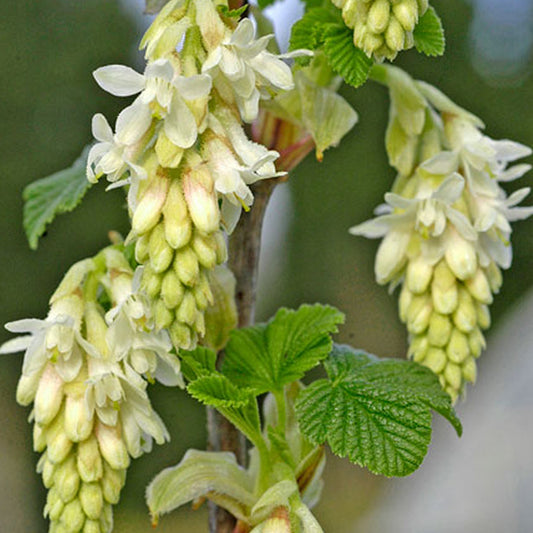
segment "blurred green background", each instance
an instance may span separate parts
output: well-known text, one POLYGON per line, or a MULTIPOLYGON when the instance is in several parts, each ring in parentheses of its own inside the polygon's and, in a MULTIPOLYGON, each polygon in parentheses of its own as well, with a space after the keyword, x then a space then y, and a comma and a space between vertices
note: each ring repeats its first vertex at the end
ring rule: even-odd
MULTIPOLYGON (((3 1, 0 28, 2 95, 0 99, 1 140, 0 145, 2 269, 0 280, 0 323, 27 317, 45 317, 48 299, 66 269, 77 260, 93 254, 106 244, 109 229, 127 232, 127 220, 122 191, 104 192, 104 184, 92 189, 76 212, 58 217, 35 252, 28 249, 22 229, 22 190, 28 182, 70 165, 90 138, 91 115, 102 111, 111 122, 125 103, 99 90, 90 73, 102 64, 121 63, 143 68, 135 46, 142 32, 141 3, 130 0, 41 0, 37 2, 3 1)), ((404 356, 406 337, 397 317, 395 298, 373 282, 373 258, 378 243, 348 236, 347 228, 369 218, 395 177, 387 163, 383 142, 388 110, 386 90, 370 83, 357 91, 344 88, 343 93, 360 113, 360 121, 338 149, 329 151, 321 165, 309 158, 292 174, 289 185, 280 188, 272 206, 274 227, 266 236, 258 319, 268 318, 278 306, 318 301, 334 304, 348 315, 338 339, 383 356, 404 356)), ((437 85, 456 102, 482 117, 492 138, 511 138, 533 147, 533 79, 530 60, 533 19, 531 1, 495 2, 491 0, 437 0, 433 2, 444 21, 449 45, 444 58, 427 59, 412 51, 401 55, 397 63, 415 76, 437 85)), ((26 421, 29 411, 15 404, 15 389, 23 356, 11 355, 0 358, 0 532, 45 532, 47 527, 42 515, 45 492, 34 470, 38 455, 31 453, 31 430, 26 421)), ((115 512, 117 533, 151 531, 143 500, 144 485, 162 468, 176 463, 188 447, 204 447, 204 413, 180 391, 154 388, 154 404, 167 423, 173 441, 133 463, 122 501, 115 512)), ((327 533, 360 532, 356 519, 379 507, 386 482, 332 457, 326 478, 327 492, 316 512, 327 533)), ((526 292, 533 281, 533 220, 517 224, 514 234, 514 267, 506 276, 503 291, 492 307, 496 323, 526 292)), ((185 510, 162 520, 158 531, 207 531, 204 510, 193 513, 185 510)), ((532 174, 511 188, 533 184, 532 174)), ((10 337, 2 329, 0 343, 10 337)), ((481 369, 490 362, 490 357, 481 360, 481 369)))

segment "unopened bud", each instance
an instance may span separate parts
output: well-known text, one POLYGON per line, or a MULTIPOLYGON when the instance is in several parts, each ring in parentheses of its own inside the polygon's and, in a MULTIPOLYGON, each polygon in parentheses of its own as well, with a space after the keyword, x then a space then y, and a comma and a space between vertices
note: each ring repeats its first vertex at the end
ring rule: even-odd
POLYGON ((184 285, 193 286, 198 281, 199 271, 199 265, 197 257, 192 248, 188 247, 176 253, 173 266, 176 273, 179 279, 184 285))
POLYGON ((195 226, 201 231, 205 233, 210 233, 215 231, 219 228, 220 220, 220 211, 212 181, 207 165, 200 165, 199 167, 190 170, 185 175, 183 179, 183 189, 189 212, 195 226))
POLYGON ((151 233, 149 243, 149 247, 150 263, 155 273, 161 273, 167 270, 173 259, 174 255, 174 251, 168 244, 165 237, 164 223, 161 222, 155 226, 151 233))
POLYGON ((446 261, 451 270, 456 277, 461 280, 466 280, 471 278, 475 275, 477 268, 477 259, 476 252, 472 244, 461 237, 458 236, 453 239, 446 250, 445 255, 446 261))
POLYGON ((66 503, 72 500, 78 492, 78 489, 80 485, 80 478, 76 466, 74 455, 71 455, 68 459, 58 466, 54 481, 54 485, 58 492, 62 500, 66 503))
POLYGON ((417 0, 403 0, 395 5, 394 4, 393 10, 394 14, 406 32, 412 32, 415 26, 418 21, 418 9, 417 0))
POLYGON ((421 334, 427 329, 432 312, 431 300, 426 294, 421 296, 414 296, 407 313, 407 327, 409 332, 413 334, 421 334))
POLYGON ((480 356, 483 350, 486 346, 486 342, 484 336, 479 328, 475 328, 469 335, 468 340, 469 338, 469 344, 472 355, 476 358, 480 356))
POLYGON ((64 415, 61 411, 46 431, 47 453, 50 460, 55 463, 60 463, 65 459, 72 449, 72 441, 67 436, 64 430, 64 415))
POLYGON ((93 259, 85 259, 74 264, 66 273, 59 285, 50 299, 50 303, 53 303, 62 298, 71 294, 77 290, 83 282, 86 275, 95 268, 94 261, 93 259))
POLYGON ((84 526, 82 533, 104 533, 107 531, 100 528, 100 522, 96 520, 86 520, 84 526))
POLYGON ((173 270, 169 270, 164 276, 161 286, 161 296, 165 305, 169 309, 174 309, 179 305, 183 298, 185 290, 177 275, 173 270))
POLYGON ((407 320, 407 316, 408 310, 413 298, 413 294, 407 287, 405 283, 401 290, 399 298, 399 316, 401 321, 405 323, 407 320))
POLYGON ((491 304, 493 300, 492 294, 490 288, 488 281, 481 268, 478 268, 475 274, 472 278, 465 281, 465 286, 469 291, 472 296, 480 302, 484 304, 491 304))
POLYGON ((42 375, 36 392, 34 404, 34 414, 36 423, 43 425, 49 424, 56 416, 62 403, 63 397, 63 381, 56 371, 53 365, 49 363, 46 366, 42 375))
MULTIPOLYGON (((50 489, 54 483, 54 479, 57 468, 55 464, 48 460, 47 456, 46 454, 41 457, 45 459, 42 465, 41 473, 44 486, 48 489, 50 489)), ((39 472, 39 468, 37 471, 39 472)))
POLYGON ((192 349, 194 342, 194 337, 190 328, 186 325, 176 321, 172 323, 169 329, 171 339, 174 345, 179 348, 186 349, 192 349))
POLYGON ((157 330, 168 328, 174 319, 174 313, 166 307, 165 303, 161 300, 157 300, 155 304, 154 309, 154 319, 156 331, 157 330))
POLYGON ((50 520, 55 521, 59 520, 64 508, 64 503, 55 487, 52 487, 48 492, 47 497, 47 501, 46 505, 44 509, 44 516, 50 518, 50 520))
POLYGON ((471 383, 475 383, 477 378, 477 366, 474 358, 470 357, 463 363, 462 368, 462 374, 464 380, 471 383))
POLYGON ((173 178, 163 210, 165 225, 165 232, 166 240, 172 248, 178 249, 186 245, 190 240, 192 233, 192 225, 186 202, 183 195, 181 180, 173 178))
POLYGON ((28 406, 34 400, 40 380, 41 372, 35 372, 30 375, 26 375, 22 374, 19 380, 17 385, 16 396, 16 400, 20 405, 24 406, 28 406))
POLYGON ((443 348, 448 342, 452 330, 452 326, 449 318, 445 315, 433 312, 429 321, 428 340, 431 345, 443 348))
POLYGON ((83 396, 79 395, 67 395, 65 403, 65 431, 69 439, 75 442, 79 442, 88 438, 92 432, 93 424, 93 419, 89 418, 83 396))
POLYGON ((409 262, 407 267, 406 278, 406 283, 410 291, 411 291, 415 294, 421 294, 427 290, 433 274, 433 266, 420 255, 418 258, 409 262))
POLYGON ((460 366, 452 362, 448 362, 444 371, 444 376, 448 384, 456 391, 460 391, 462 383, 462 372, 460 366))
POLYGON ((217 249, 216 251, 217 244, 212 235, 203 235, 196 231, 192 240, 192 246, 200 264, 206 268, 211 269, 215 267, 217 263, 217 249))
POLYGON ((444 369, 446 365, 447 361, 446 353, 442 349, 438 348, 430 348, 428 351, 424 360, 424 365, 431 369, 431 370, 437 374, 440 374, 444 369))
POLYGON ((102 314, 99 306, 96 302, 88 301, 85 307, 85 315, 86 335, 87 339, 102 355, 107 356, 109 355, 109 348, 106 339, 108 327, 102 314))
POLYGON ((168 176, 161 170, 151 177, 136 208, 132 218, 132 229, 136 235, 142 235, 154 227, 160 219, 163 207, 164 206, 170 184, 168 176))
POLYGON ((67 528, 66 531, 73 532, 77 532, 81 530, 84 524, 85 519, 85 515, 82 509, 80 501, 76 499, 66 504, 61 515, 60 519, 60 523, 67 528))
POLYGON ((148 261, 149 257, 149 239, 150 233, 145 233, 139 237, 135 244, 135 257, 136 261, 140 264, 144 264, 148 261))
POLYGON ((389 24, 385 33, 385 41, 388 47, 393 51, 398 51, 404 49, 405 39, 405 33, 403 27, 395 16, 391 15, 389 20, 389 24))
POLYGON ((454 325, 461 331, 465 333, 469 333, 473 330, 477 323, 477 315, 473 300, 468 291, 461 287, 458 294, 459 298, 458 306, 453 315, 454 325))
POLYGON ((490 312, 488 306, 480 304, 476 305, 477 318, 477 322, 479 326, 482 330, 488 329, 491 324, 491 319, 490 312))
POLYGON ((222 264, 226 262, 228 258, 227 251, 227 247, 225 239, 223 233, 220 231, 218 231, 213 234, 216 244, 217 264, 222 264))
POLYGON ((493 262, 490 262, 489 267, 485 270, 485 274, 489 283, 491 290, 493 294, 497 294, 501 287, 503 280, 501 271, 497 265, 493 262))
POLYGON ((389 22, 390 8, 389 0, 377 0, 373 2, 368 13, 367 24, 371 31, 376 34, 384 32, 387 27, 389 22))
POLYGON ((176 317, 179 321, 192 326, 196 320, 196 316, 198 312, 196 305, 196 301, 192 292, 187 290, 184 295, 183 299, 179 307, 176 312, 176 317))
POLYGON ((77 455, 77 465, 78 471, 83 482, 88 483, 100 480, 103 474, 103 463, 96 438, 92 435, 90 438, 78 444, 77 455))
POLYGON ((82 508, 87 517, 93 520, 97 520, 101 515, 103 504, 103 500, 102 491, 99 483, 83 483, 80 489, 79 497, 82 508))
POLYGON ((457 329, 454 329, 451 335, 450 341, 446 350, 448 357, 452 362, 457 363, 461 363, 466 360, 470 353, 468 341, 467 337, 457 329))
POLYGON ((126 477, 126 470, 115 470, 105 464, 104 476, 101 482, 103 496, 106 501, 111 504, 115 504, 119 502, 121 489, 124 485, 126 477))
POLYGON ((429 346, 428 338, 425 334, 420 336, 415 336, 411 341, 409 348, 409 357, 412 357, 415 361, 420 363, 424 360, 428 350, 429 346))
POLYGON ((43 452, 47 445, 47 430, 38 424, 34 424, 33 429, 33 448, 35 452, 43 452))
POLYGON ((398 232, 391 231, 387 234, 382 241, 378 249, 375 262, 375 271, 376 279, 379 284, 385 284, 392 280, 396 274, 400 271, 404 264, 406 259, 406 237, 402 235, 398 235, 398 232))
POLYGON ((445 262, 441 261, 435 269, 431 288, 433 304, 437 312, 444 314, 449 314, 453 312, 457 306, 458 302, 458 293, 456 281, 454 276, 447 266, 445 262))
POLYGON ((162 275, 157 273, 152 269, 150 265, 145 265, 141 280, 141 288, 150 298, 155 299, 159 294, 161 289, 162 281, 162 275))
POLYGON ((429 0, 417 0, 420 15, 423 15, 427 10, 429 6, 429 0))
POLYGON ((130 462, 129 456, 124 442, 117 427, 112 427, 98 422, 95 426, 95 432, 101 453, 104 458, 112 468, 119 469, 124 469, 128 467, 130 462))
POLYGON ((184 149, 177 146, 168 139, 168 137, 163 129, 161 129, 158 134, 155 146, 155 150, 160 166, 167 168, 177 168, 181 161, 184 153, 184 149))

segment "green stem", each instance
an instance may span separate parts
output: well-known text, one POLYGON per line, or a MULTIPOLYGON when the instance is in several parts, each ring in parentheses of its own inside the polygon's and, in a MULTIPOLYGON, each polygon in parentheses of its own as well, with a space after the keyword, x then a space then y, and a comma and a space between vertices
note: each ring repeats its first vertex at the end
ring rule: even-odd
POLYGON ((286 426, 286 406, 285 393, 284 388, 273 393, 276 401, 278 418, 278 426, 285 430, 286 426))

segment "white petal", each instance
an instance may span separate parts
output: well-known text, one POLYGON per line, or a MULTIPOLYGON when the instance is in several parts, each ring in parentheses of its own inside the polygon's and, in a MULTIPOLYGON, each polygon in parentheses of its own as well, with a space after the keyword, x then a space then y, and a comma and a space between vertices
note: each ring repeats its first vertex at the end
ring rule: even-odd
POLYGON ((171 64, 168 60, 164 59, 159 59, 155 61, 148 64, 145 70, 145 77, 161 78, 169 82, 171 82, 174 76, 174 70, 171 64))
POLYGON ((141 104, 134 104, 124 109, 117 118, 116 127, 116 137, 118 142, 128 146, 134 144, 141 139, 148 129, 151 123, 152 117, 149 106, 141 104))
POLYGON ((249 61, 252 68, 273 85, 284 90, 290 90, 295 87, 292 74, 290 67, 285 63, 269 52, 263 52, 258 55, 249 61))
POLYGON ((0 354, 16 353, 21 351, 25 351, 29 346, 33 338, 33 335, 25 335, 7 341, 0 346, 0 354))
POLYGON ((116 96, 130 96, 138 93, 143 90, 145 83, 145 77, 129 67, 121 65, 111 65, 99 68, 92 73, 94 77, 102 89, 116 96))
POLYGON ((501 140, 499 141, 494 141, 495 148, 497 152, 496 158, 506 161, 511 161, 525 157, 531 155, 532 151, 529 147, 513 141, 507 140, 501 140))
POLYGON ((245 64, 244 62, 235 51, 222 46, 221 53, 221 59, 219 67, 224 74, 226 76, 231 80, 241 78, 245 73, 245 64))
POLYGON ((196 121, 194 116, 181 97, 176 93, 172 100, 170 112, 164 122, 164 131, 172 143, 181 148, 188 148, 192 146, 196 140, 197 136, 197 128, 196 121))
POLYGON ((234 230, 239 220, 242 210, 242 205, 230 202, 225 196, 222 201, 221 212, 221 216, 222 222, 228 234, 231 234, 234 230))
POLYGON ((531 207, 517 207, 510 209, 507 213, 507 219, 512 222, 514 221, 527 219, 529 217, 533 215, 533 206, 531 207))
POLYGON ((95 138, 99 141, 113 143, 113 134, 112 130, 103 114, 98 113, 93 116, 92 121, 92 133, 95 138))
POLYGON ((240 21, 231 38, 230 43, 231 44, 239 47, 243 47, 249 44, 252 39, 254 38, 255 32, 253 24, 249 18, 245 18, 240 21))
POLYGON ((432 195, 434 199, 439 200, 447 204, 452 204, 460 197, 464 188, 464 179, 459 173, 454 173, 443 181, 435 193, 432 195))
POLYGON ((180 76, 174 81, 174 85, 179 91, 181 96, 186 100, 193 100, 207 96, 210 93, 212 85, 212 80, 210 76, 206 74, 201 74, 188 77, 180 76))
POLYGON ((13 333, 31 332, 34 333, 46 327, 46 321, 38 319, 23 319, 15 321, 6 323, 4 327, 9 331, 13 333))
POLYGON ((220 62, 222 58, 222 48, 223 47, 219 46, 209 53, 209 54, 202 66, 202 72, 206 72, 211 69, 217 66, 220 62))
POLYGON ((528 196, 531 190, 529 187, 525 187, 518 190, 512 193, 505 202, 506 206, 514 206, 518 204, 528 196))
POLYGON ((398 221, 398 215, 386 215, 366 221, 349 229, 349 233, 353 235, 362 236, 369 238, 380 238, 386 235, 390 230, 398 221))
POLYGON ((497 181, 507 182, 512 181, 523 176, 523 175, 531 170, 531 165, 527 164, 519 164, 521 165, 516 165, 501 173, 497 174, 497 181))
POLYGON ((452 208, 447 207, 445 210, 447 217, 457 230, 465 239, 473 241, 477 239, 478 234, 472 226, 470 222, 466 216, 460 212, 452 208))
POLYGON ((250 123, 254 121, 257 118, 259 110, 259 101, 260 95, 259 91, 255 89, 252 94, 251 98, 242 98, 236 93, 236 101, 243 121, 250 123))
POLYGON ((424 170, 431 174, 438 175, 446 175, 456 171, 459 163, 457 153, 449 151, 449 152, 444 151, 422 163, 419 168, 424 170))

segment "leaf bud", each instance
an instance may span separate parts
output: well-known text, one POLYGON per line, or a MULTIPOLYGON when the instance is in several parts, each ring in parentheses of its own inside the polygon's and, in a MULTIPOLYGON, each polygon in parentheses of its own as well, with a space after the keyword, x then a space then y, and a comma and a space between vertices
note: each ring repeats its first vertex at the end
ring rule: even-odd
POLYGON ((95 432, 101 453, 104 458, 112 468, 119 469, 125 469, 129 466, 130 460, 125 444, 121 437, 119 429, 115 427, 108 426, 98 421, 95 426, 95 432))
POLYGON ((77 455, 77 465, 78 471, 83 482, 89 483, 94 481, 98 481, 103 475, 103 463, 96 439, 93 434, 90 438, 78 444, 77 455))
POLYGON ((176 253, 174 261, 174 269, 179 279, 184 285, 193 286, 198 281, 199 271, 199 265, 197 257, 192 248, 188 247, 176 253))
POLYGON ((174 309, 179 305, 183 298, 185 290, 177 275, 173 270, 169 270, 164 276, 161 286, 161 297, 167 309, 174 309))
POLYGON ((450 341, 447 347, 447 353, 448 357, 452 362, 457 363, 461 363, 466 360, 470 353, 468 341, 467 337, 457 329, 454 328, 451 335, 450 341))
POLYGON ((430 344, 441 348, 445 346, 450 338, 450 335, 452 331, 452 324, 448 317, 435 312, 433 312, 429 322, 428 339, 430 344))
POLYGON ((440 374, 444 369, 446 365, 447 361, 446 353, 442 349, 438 348, 431 347, 428 351, 424 360, 424 365, 431 369, 431 370, 437 374, 440 374))
POLYGON ((367 24, 371 31, 376 34, 384 32, 387 27, 389 22, 390 8, 389 0, 377 0, 373 2, 368 13, 367 24))
POLYGON ((180 179, 174 179, 171 184, 165 204, 163 208, 163 214, 165 222, 165 236, 167 241, 172 248, 178 249, 184 246, 189 242, 192 232, 192 226, 186 203, 184 198, 180 179))
POLYGON ((493 300, 492 294, 490 288, 488 281, 481 268, 478 268, 475 274, 472 278, 465 281, 465 285, 469 291, 472 296, 480 302, 484 304, 491 304, 493 300))
POLYGON ((161 273, 167 270, 173 259, 174 255, 174 251, 168 244, 165 237, 164 223, 163 222, 156 225, 152 231, 150 236, 149 245, 150 263, 155 273, 161 273))
POLYGON ((415 294, 421 294, 427 290, 433 274, 433 266, 425 259, 421 255, 419 257, 408 262, 406 276, 406 284, 410 291, 415 294))
POLYGON ((102 512, 103 500, 102 491, 98 483, 83 483, 80 489, 79 498, 84 513, 92 520, 98 520, 102 512))

